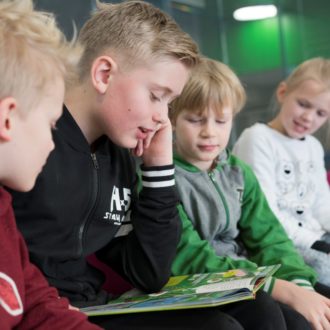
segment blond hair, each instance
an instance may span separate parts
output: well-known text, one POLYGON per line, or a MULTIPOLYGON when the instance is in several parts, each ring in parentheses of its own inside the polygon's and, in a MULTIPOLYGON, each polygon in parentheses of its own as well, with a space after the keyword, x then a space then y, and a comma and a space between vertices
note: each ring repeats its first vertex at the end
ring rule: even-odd
POLYGON ((30 109, 38 100, 38 94, 43 93, 45 89, 49 87, 49 83, 53 81, 54 77, 67 77, 68 73, 73 71, 74 66, 78 63, 81 53, 78 47, 74 46, 72 42, 67 42, 64 36, 57 26, 53 15, 49 13, 34 10, 32 0, 1 0, 0 7, 0 99, 10 96, 16 97, 23 105, 19 108, 30 109))
POLYGON ((221 112, 224 106, 231 106, 233 110, 233 115, 237 114, 245 104, 246 98, 246 93, 239 79, 233 71, 226 65, 220 62, 207 58, 202 58, 200 62, 192 71, 191 75, 180 96, 171 103, 169 115, 173 123, 182 111, 187 111, 199 113, 204 112, 209 106, 213 106, 216 109, 221 112))
POLYGON ((303 82, 307 80, 313 80, 317 82, 326 90, 330 90, 330 60, 320 57, 316 57, 303 62, 289 75, 285 81, 287 89, 286 90, 288 94, 295 89, 303 82))
POLYGON ((128 68, 141 64, 147 63, 165 56, 175 57, 181 61, 188 67, 193 67, 198 61, 198 48, 196 44, 187 33, 183 32, 176 22, 168 15, 149 3, 141 1, 132 1, 115 4, 104 4, 97 0, 97 10, 81 29, 79 39, 84 47, 84 53, 80 65, 80 79, 84 78, 89 72, 93 61, 99 56, 110 51, 112 56, 117 56, 122 60, 122 64, 128 68))

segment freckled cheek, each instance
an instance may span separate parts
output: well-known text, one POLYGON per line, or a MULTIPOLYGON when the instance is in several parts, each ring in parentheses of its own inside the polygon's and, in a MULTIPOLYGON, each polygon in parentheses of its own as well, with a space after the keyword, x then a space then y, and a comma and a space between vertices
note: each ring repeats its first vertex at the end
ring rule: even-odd
POLYGON ((143 108, 129 107, 126 111, 126 118, 123 118, 123 120, 138 120, 144 117, 145 116, 145 112, 143 108))
POLYGON ((126 108, 126 112, 123 113, 123 117, 122 119, 124 123, 131 122, 136 118, 138 114, 134 108, 130 107, 128 108, 126 108))

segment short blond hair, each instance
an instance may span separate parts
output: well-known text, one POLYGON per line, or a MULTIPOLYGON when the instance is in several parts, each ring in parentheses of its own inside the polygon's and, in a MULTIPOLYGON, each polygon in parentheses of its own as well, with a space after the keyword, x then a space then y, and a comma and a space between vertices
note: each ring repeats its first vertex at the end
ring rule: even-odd
POLYGON ((236 115, 243 107, 246 101, 246 93, 237 75, 226 65, 218 61, 204 57, 196 67, 192 71, 191 75, 180 96, 171 103, 169 115, 172 122, 176 121, 177 117, 182 111, 186 111, 200 113, 204 112, 210 105, 221 112, 224 106, 231 106, 233 110, 233 115, 236 115))
POLYGON ((80 49, 71 42, 66 41, 65 37, 57 26, 53 15, 49 13, 34 10, 32 0, 0 0, 0 99, 10 96, 17 98, 22 104, 21 109, 30 109, 38 100, 38 94, 43 93, 50 83, 54 80, 54 76, 66 78, 69 72, 73 72, 80 58, 81 53, 80 49))
POLYGON ((285 81, 286 85, 286 90, 288 94, 295 89, 303 82, 309 80, 313 80, 317 82, 322 86, 324 90, 330 90, 330 60, 325 58, 320 57, 316 57, 310 59, 303 62, 294 69, 285 81))
POLYGON ((81 29, 79 39, 84 48, 84 53, 80 65, 80 71, 79 75, 82 80, 89 72, 93 61, 99 56, 109 52, 122 60, 122 64, 129 68, 155 60, 165 56, 175 57, 181 61, 188 67, 192 67, 199 61, 198 49, 197 45, 187 33, 183 32, 176 22, 168 15, 156 7, 149 3, 142 1, 132 1, 115 4, 106 4, 96 1, 97 7, 96 11, 81 29))

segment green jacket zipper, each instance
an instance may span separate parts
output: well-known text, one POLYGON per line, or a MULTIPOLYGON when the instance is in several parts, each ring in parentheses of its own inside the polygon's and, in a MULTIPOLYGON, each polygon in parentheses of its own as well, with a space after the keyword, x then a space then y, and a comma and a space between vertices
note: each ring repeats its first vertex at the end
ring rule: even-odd
POLYGON ((222 192, 215 179, 214 174, 214 170, 209 172, 208 171, 208 176, 209 176, 212 182, 220 197, 224 207, 226 215, 226 224, 224 229, 222 230, 226 230, 228 228, 230 221, 230 216, 228 206, 224 196, 222 192))

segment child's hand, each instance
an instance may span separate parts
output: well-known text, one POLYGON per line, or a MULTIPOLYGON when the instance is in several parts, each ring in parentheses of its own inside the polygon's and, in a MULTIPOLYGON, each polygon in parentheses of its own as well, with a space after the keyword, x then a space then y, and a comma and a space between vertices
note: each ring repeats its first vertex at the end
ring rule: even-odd
POLYGON ((147 166, 160 166, 172 164, 173 160, 172 149, 172 129, 171 124, 169 119, 164 123, 159 125, 159 127, 154 131, 149 133, 146 139, 142 140, 139 140, 137 145, 133 152, 138 157, 142 156, 143 163, 147 166))
POLYGON ((330 329, 330 300, 316 292, 307 290, 303 288, 297 286, 299 290, 297 290, 297 295, 294 300, 292 307, 304 316, 312 325, 313 329, 317 330, 321 330, 330 329))
POLYGON ((72 310, 79 311, 79 308, 71 305, 70 303, 68 306, 69 310, 72 310))
POLYGON ((290 306, 301 314, 309 321, 311 325, 314 330, 330 330, 330 299, 323 296, 314 291, 311 291, 304 288, 298 286, 290 282, 277 279, 274 287, 272 295, 274 299, 286 304, 290 306))

